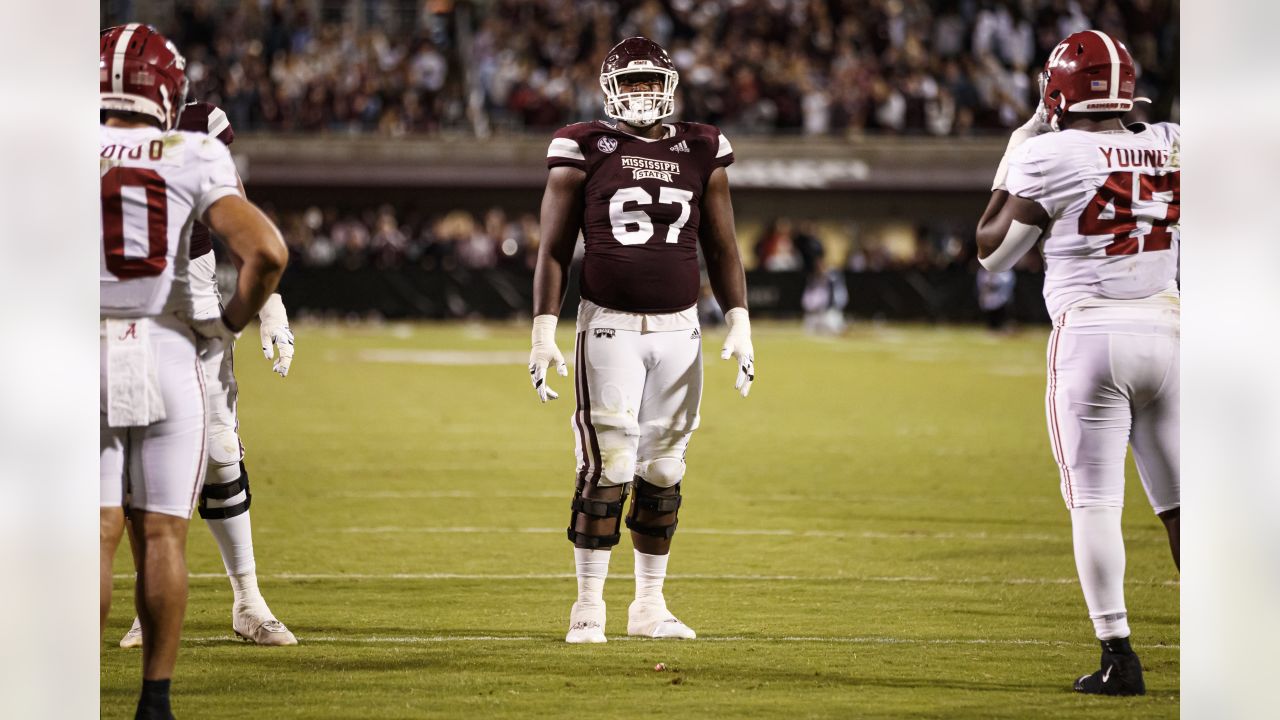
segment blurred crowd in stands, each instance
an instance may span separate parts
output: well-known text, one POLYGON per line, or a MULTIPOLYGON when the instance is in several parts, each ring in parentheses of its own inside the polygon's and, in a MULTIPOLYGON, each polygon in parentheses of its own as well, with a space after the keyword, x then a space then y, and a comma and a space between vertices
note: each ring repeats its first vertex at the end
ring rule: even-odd
POLYGON ((680 71, 678 117, 714 123, 737 133, 856 134, 866 132, 959 135, 1020 125, 1035 105, 1036 73, 1054 44, 1069 32, 1094 27, 1124 39, 1140 67, 1138 94, 1153 98, 1152 117, 1178 119, 1178 0, 472 0, 179 0, 158 19, 145 17, 145 0, 101 0, 104 24, 125 21, 136 11, 173 37, 187 57, 194 95, 224 106, 237 131, 374 132, 393 136, 456 129, 479 134, 539 130, 601 116, 598 70, 605 51, 623 37, 642 33, 667 47, 680 71))
MULTIPOLYGON (((414 265, 430 270, 483 270, 497 268, 532 271, 539 242, 538 218, 532 213, 512 213, 494 206, 478 216, 462 208, 430 217, 416 210, 384 205, 357 211, 340 211, 333 207, 312 207, 297 211, 280 211, 268 205, 265 209, 283 231, 295 264, 308 267, 390 268, 414 265)), ((973 264, 972 223, 939 220, 926 224, 899 222, 872 223, 795 221, 781 216, 761 225, 745 222, 738 225, 746 269, 770 272, 802 272, 809 276, 827 271, 872 272, 886 270, 931 270, 973 264)), ((1041 270, 1039 255, 1033 252, 1023 259, 1021 269, 1041 270)))

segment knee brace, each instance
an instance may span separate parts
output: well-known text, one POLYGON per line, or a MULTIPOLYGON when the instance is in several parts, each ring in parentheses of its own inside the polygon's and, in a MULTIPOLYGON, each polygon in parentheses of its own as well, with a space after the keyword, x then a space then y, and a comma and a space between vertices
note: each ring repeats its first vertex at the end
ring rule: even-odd
POLYGON ((244 463, 239 461, 239 477, 230 482, 218 484, 206 484, 202 487, 198 509, 201 517, 206 520, 223 520, 235 517, 249 510, 251 502, 251 495, 249 487, 249 478, 244 463), (224 501, 234 497, 243 491, 245 497, 243 501, 234 505, 219 507, 209 507, 208 500, 220 500, 224 501))
POLYGON ((577 547, 585 549, 608 549, 618 544, 621 536, 622 513, 630 488, 630 484, 615 485, 602 487, 583 478, 578 483, 571 505, 572 513, 567 533, 568 539, 577 547), (613 519, 612 534, 593 534, 587 531, 595 521, 613 519), (585 518, 583 531, 578 531, 579 518, 585 518))
POLYGON ((648 484, 663 488, 668 488, 678 485, 681 481, 685 472, 686 465, 683 459, 675 457, 661 457, 648 462, 644 472, 644 479, 648 484))
POLYGON ((678 510, 682 503, 679 481, 669 487, 662 487, 638 477, 635 480, 635 496, 625 524, 631 531, 657 538, 670 539, 676 530, 678 510))

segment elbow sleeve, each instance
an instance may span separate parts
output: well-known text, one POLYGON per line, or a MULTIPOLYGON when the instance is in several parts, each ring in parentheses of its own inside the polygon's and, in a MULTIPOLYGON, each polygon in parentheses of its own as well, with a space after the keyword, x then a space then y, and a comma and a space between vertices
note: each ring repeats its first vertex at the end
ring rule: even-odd
POLYGON ((1016 263, 1038 240, 1042 231, 1038 226, 1025 224, 1013 219, 1001 244, 988 256, 979 260, 983 267, 992 272, 998 272, 1011 269, 1016 263))

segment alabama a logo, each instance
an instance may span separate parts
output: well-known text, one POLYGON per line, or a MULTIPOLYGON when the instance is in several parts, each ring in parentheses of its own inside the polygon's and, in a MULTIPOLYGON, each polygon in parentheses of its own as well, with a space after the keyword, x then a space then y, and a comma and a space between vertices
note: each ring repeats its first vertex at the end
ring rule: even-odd
POLYGON ((617 141, 613 138, 601 136, 597 142, 597 146, 600 151, 607 154, 613 153, 617 148, 617 141))

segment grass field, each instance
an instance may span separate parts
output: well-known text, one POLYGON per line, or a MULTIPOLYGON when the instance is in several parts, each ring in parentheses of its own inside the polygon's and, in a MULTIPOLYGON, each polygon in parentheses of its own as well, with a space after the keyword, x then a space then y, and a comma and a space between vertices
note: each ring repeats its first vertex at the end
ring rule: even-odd
MULTIPOLYGON (((709 330, 702 426, 691 443, 681 519, 666 587, 669 606, 700 634, 694 642, 630 640, 625 637, 626 608, 633 590, 630 540, 616 548, 607 590, 609 644, 571 647, 562 642, 575 589, 570 545, 564 535, 573 480, 571 379, 552 380, 562 399, 542 407, 527 382, 527 327, 442 325, 358 326, 303 325, 292 374, 282 382, 256 352, 252 330, 239 356, 242 429, 253 486, 258 571, 266 600, 301 640, 297 648, 260 648, 237 641, 230 631, 230 592, 211 536, 197 519, 190 538, 191 593, 183 646, 174 683, 175 713, 182 718, 360 718, 853 717, 1166 718, 1178 715, 1179 631, 1177 576, 1161 529, 1131 468, 1126 517, 1129 616, 1147 672, 1148 696, 1134 699, 1081 698, 1069 690, 1072 678, 1097 667, 1098 651, 1075 578, 1068 524, 1042 418, 1045 331, 995 339, 978 330, 861 326, 842 339, 810 339, 788 326, 759 325, 755 334, 758 380, 747 401, 732 392, 733 368, 717 358, 723 331, 709 330)), ((102 716, 132 717, 141 653, 115 647, 132 616, 127 549, 117 559, 116 602, 102 648, 102 716)), ((560 329, 560 348, 572 358, 572 325, 560 329)))

